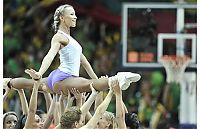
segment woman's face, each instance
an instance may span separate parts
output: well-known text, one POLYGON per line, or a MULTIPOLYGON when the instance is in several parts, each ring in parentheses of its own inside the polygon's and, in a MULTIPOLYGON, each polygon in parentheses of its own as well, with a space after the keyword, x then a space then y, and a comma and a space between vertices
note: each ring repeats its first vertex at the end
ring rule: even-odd
POLYGON ((77 18, 75 14, 75 11, 73 7, 66 7, 64 10, 64 12, 62 16, 61 17, 61 22, 63 22, 65 26, 70 27, 75 27, 76 26, 76 22, 77 18))
POLYGON ((106 118, 105 117, 101 117, 98 122, 97 125, 97 129, 108 129, 110 125, 110 122, 106 120, 106 118))
POLYGON ((43 124, 47 118, 47 114, 41 114, 41 120, 43 124))
POLYGON ((35 120, 33 124, 33 128, 36 129, 42 129, 43 127, 43 123, 41 119, 38 115, 35 115, 35 120))
POLYGON ((14 115, 8 115, 5 119, 4 125, 4 129, 14 129, 14 128, 17 123, 17 117, 14 115))

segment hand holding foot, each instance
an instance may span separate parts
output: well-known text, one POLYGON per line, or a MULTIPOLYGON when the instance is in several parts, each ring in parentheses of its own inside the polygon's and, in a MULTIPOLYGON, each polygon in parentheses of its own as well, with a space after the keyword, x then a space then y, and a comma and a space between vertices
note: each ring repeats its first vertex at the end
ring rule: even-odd
POLYGON ((112 80, 111 85, 111 87, 115 95, 118 94, 122 94, 121 88, 120 88, 118 80, 112 80))
POLYGON ((30 76, 35 80, 40 80, 41 79, 41 75, 33 69, 27 69, 26 68, 25 73, 29 74, 29 76, 30 76))

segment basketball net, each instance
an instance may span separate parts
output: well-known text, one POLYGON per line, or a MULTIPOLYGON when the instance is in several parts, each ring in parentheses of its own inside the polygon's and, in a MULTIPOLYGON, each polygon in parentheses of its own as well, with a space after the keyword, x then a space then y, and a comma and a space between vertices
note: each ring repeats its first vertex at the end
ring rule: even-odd
POLYGON ((168 84, 169 83, 174 82, 179 83, 181 82, 184 74, 184 72, 190 61, 191 60, 190 57, 186 56, 176 56, 164 55, 166 56, 162 56, 160 59, 161 64, 164 66, 166 72, 167 78, 166 80, 168 84))

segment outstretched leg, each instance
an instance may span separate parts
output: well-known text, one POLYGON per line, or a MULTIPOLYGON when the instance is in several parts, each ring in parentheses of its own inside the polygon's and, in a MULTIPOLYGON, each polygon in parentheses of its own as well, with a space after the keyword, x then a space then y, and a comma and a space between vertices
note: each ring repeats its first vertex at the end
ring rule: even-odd
MULTIPOLYGON (((30 89, 31 90, 32 89, 34 84, 34 80, 33 79, 29 79, 21 77, 19 78, 14 78, 9 80, 9 82, 7 82, 7 86, 8 85, 11 87, 18 89, 30 89)), ((43 82, 46 86, 47 84, 47 78, 44 78, 40 81, 43 82)), ((42 87, 39 87, 39 90, 42 90, 42 87)))
POLYGON ((64 91, 62 92, 67 93, 67 91, 73 89, 71 88, 75 88, 81 92, 86 92, 90 91, 90 84, 93 83, 93 87, 97 90, 100 91, 107 90, 109 88, 110 84, 112 78, 118 80, 120 87, 122 90, 126 90, 129 86, 131 82, 137 82, 142 77, 138 74, 127 72, 120 72, 115 76, 109 77, 109 78, 91 79, 87 79, 80 77, 73 77, 65 79, 62 81, 56 82, 53 87, 54 92, 59 93, 60 91, 64 91))
MULTIPOLYGON (((67 94, 68 91, 66 90, 70 89, 75 88, 79 90, 81 92, 87 92, 91 91, 90 87, 89 85, 93 82, 95 86, 95 90, 96 89, 100 91, 108 89, 108 78, 96 79, 91 79, 91 80, 80 77, 72 77, 74 78, 69 78, 62 81, 60 81, 54 84, 54 89, 53 87, 54 92, 59 93, 60 93, 60 90, 67 94)), ((6 87, 6 86, 10 88, 21 89, 27 89, 31 90, 33 89, 34 81, 33 79, 29 79, 22 77, 18 77, 20 78, 12 78, 14 79, 8 78, 4 78, 4 87, 6 87)), ((42 78, 41 82, 43 82, 46 86, 47 91, 51 92, 52 93, 50 89, 48 87, 47 78, 42 78)), ((42 87, 39 87, 39 90, 43 90, 42 87)))
MULTIPOLYGON (((93 83, 93 86, 96 90, 101 91, 106 90, 109 88, 110 84, 112 78, 118 80, 120 87, 122 90, 126 90, 129 86, 131 82, 137 82, 142 77, 138 74, 137 74, 129 72, 120 72, 116 75, 108 78, 92 79, 87 79, 80 77, 73 77, 65 79, 61 81, 55 83, 53 87, 53 91, 56 93, 60 93, 60 91, 63 91, 64 94, 67 94, 69 89, 70 91, 72 88, 76 88, 77 89, 81 92, 89 92, 90 90, 90 84, 93 83)), ((18 89, 31 89, 33 88, 34 80, 30 79, 22 78, 14 78, 5 83, 7 86, 8 84, 12 87, 18 89)), ((52 93, 50 89, 48 87, 47 78, 44 78, 40 81, 43 82, 46 86, 48 92, 52 93)), ((43 90, 42 87, 39 87, 39 90, 43 90)))
POLYGON ((71 88, 75 88, 81 92, 89 92, 91 91, 90 86, 90 84, 93 83, 93 86, 96 90, 101 91, 107 90, 109 86, 108 83, 108 78, 92 79, 87 79, 80 77, 72 77, 70 78, 65 79, 62 81, 60 81, 54 84, 53 88, 54 92, 59 93, 60 91, 60 90, 67 94, 67 91, 73 89, 71 88))

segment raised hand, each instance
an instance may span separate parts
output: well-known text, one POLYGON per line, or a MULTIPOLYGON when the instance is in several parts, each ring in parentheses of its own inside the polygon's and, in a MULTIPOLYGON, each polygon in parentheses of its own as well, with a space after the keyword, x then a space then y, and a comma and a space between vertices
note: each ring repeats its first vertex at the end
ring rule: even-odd
POLYGON ((42 76, 37 72, 33 69, 27 69, 26 68, 25 73, 29 74, 29 76, 31 76, 34 80, 38 80, 41 79, 42 76))
POLYGON ((119 86, 119 84, 117 80, 112 80, 111 85, 111 87, 115 95, 117 94, 121 94, 122 92, 119 86))
POLYGON ((102 76, 98 79, 104 78, 108 78, 108 75, 104 76, 102 76))
POLYGON ((89 97, 90 93, 85 92, 83 93, 82 94, 82 102, 84 103, 88 97, 89 97))
POLYGON ((71 97, 70 91, 68 89, 68 94, 67 103, 67 107, 71 107, 73 103, 74 99, 74 97, 71 97))
POLYGON ((73 88, 70 90, 73 95, 74 95, 75 99, 80 100, 82 99, 82 93, 78 92, 80 91, 75 88, 73 88))
POLYGON ((8 95, 11 90, 12 89, 8 87, 4 87, 5 91, 4 95, 3 96, 3 101, 5 101, 8 95))
POLYGON ((46 87, 48 86, 44 84, 46 83, 42 83, 41 86, 43 91, 47 93, 51 93, 51 91, 48 91, 50 90, 46 87))
POLYGON ((4 86, 5 92, 6 93, 10 93, 8 92, 12 89, 6 86, 5 88, 4 86))
POLYGON ((90 87, 93 95, 94 94, 98 94, 98 91, 95 90, 93 86, 93 81, 90 85, 90 87))
POLYGON ((68 95, 64 94, 62 90, 61 93, 61 94, 59 98, 59 102, 60 101, 66 100, 64 99, 68 97, 68 95))

